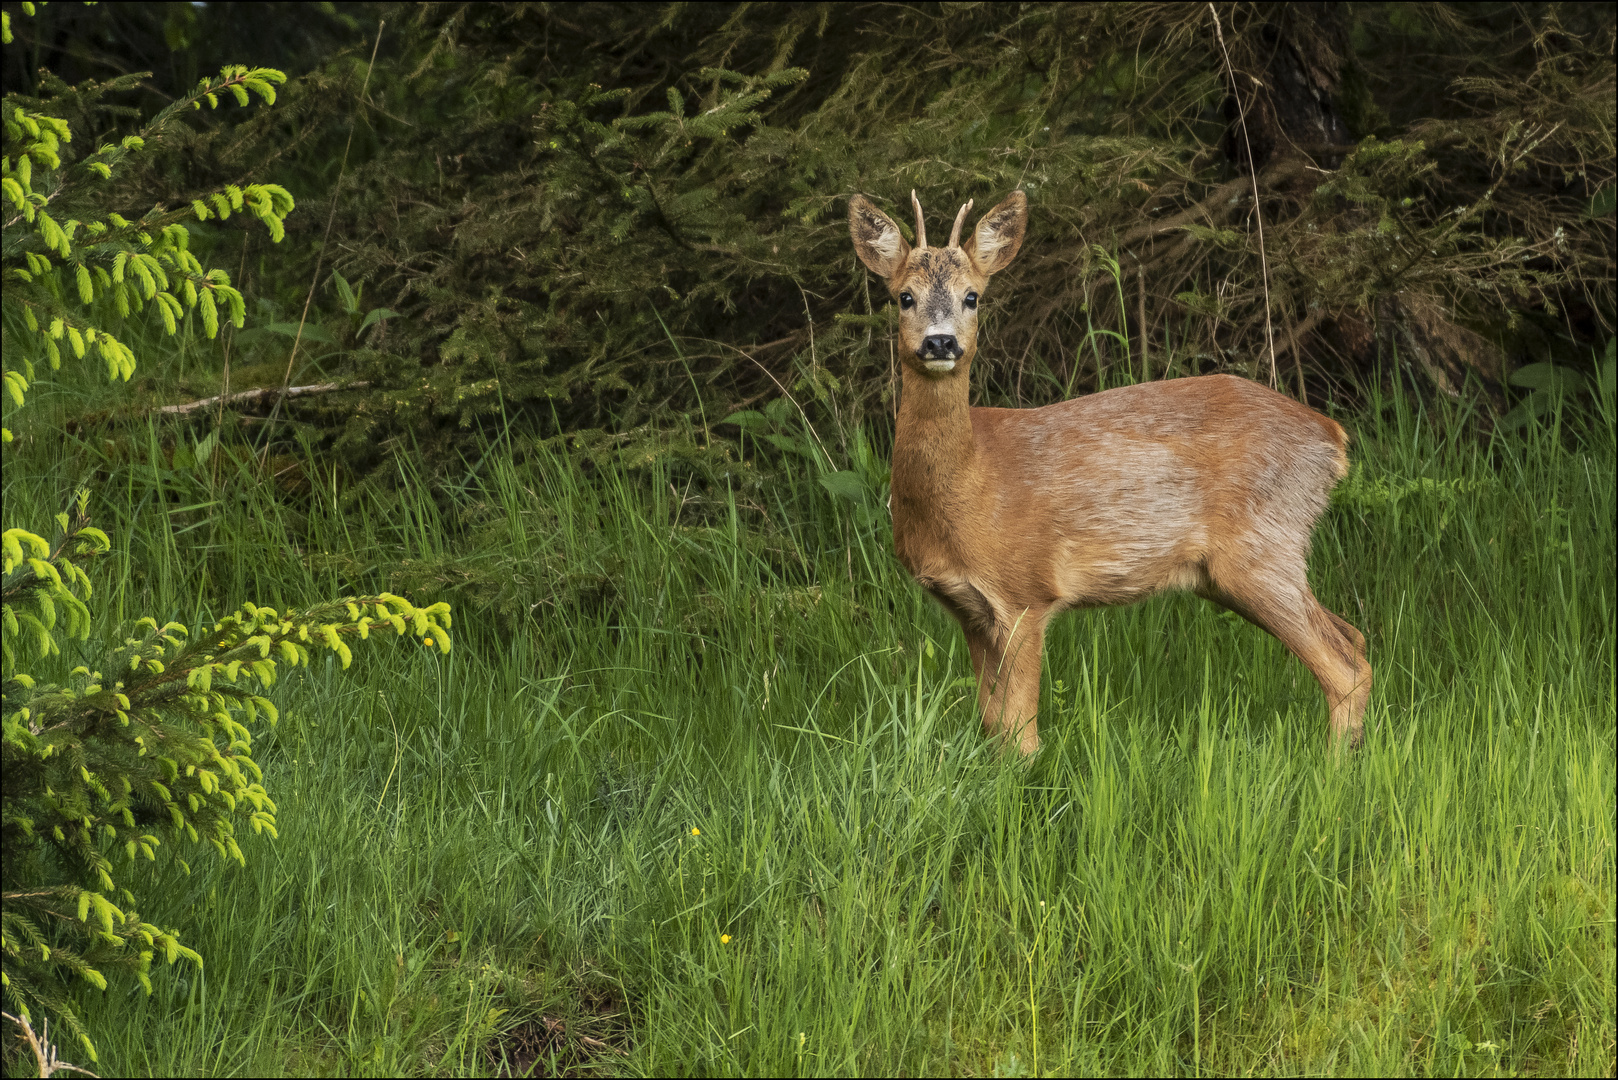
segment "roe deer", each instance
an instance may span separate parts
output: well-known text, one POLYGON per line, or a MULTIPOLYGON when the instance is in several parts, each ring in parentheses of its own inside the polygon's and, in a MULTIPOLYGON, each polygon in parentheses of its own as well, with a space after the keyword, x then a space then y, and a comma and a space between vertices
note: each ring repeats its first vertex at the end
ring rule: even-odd
POLYGON ((892 465, 891 506, 897 555, 908 571, 956 617, 967 638, 985 728, 1030 754, 1039 748, 1036 717, 1044 633, 1050 616, 1066 608, 1132 603, 1167 588, 1190 589, 1248 619, 1281 640, 1312 672, 1326 695, 1334 740, 1351 744, 1359 740, 1372 677, 1361 632, 1317 603, 1305 576, 1312 529, 1337 481, 1347 473, 1347 434, 1339 424, 1278 393, 1230 374, 1177 379, 1120 388, 1035 409, 969 408, 969 368, 976 351, 977 307, 990 277, 1016 257, 1026 231, 1027 197, 1017 190, 979 220, 962 244, 959 236, 971 202, 960 208, 947 247, 928 248, 921 208, 915 197, 916 245, 907 244, 895 223, 861 195, 849 201, 849 230, 858 256, 898 300, 902 390, 892 465))

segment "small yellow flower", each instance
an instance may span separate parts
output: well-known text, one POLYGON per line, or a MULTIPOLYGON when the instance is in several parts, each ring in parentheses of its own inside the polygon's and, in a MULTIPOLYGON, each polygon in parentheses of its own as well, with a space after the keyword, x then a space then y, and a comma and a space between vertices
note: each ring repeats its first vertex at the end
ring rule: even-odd
POLYGON ((696 827, 692 827, 690 831, 692 836, 700 836, 700 829, 696 827))
POLYGON ((424 646, 430 647, 434 645, 433 639, 429 637, 425 637, 423 641, 424 646))
POLYGON ((731 936, 727 934, 721 934, 720 937, 721 944, 724 945, 728 944, 731 940, 731 936))

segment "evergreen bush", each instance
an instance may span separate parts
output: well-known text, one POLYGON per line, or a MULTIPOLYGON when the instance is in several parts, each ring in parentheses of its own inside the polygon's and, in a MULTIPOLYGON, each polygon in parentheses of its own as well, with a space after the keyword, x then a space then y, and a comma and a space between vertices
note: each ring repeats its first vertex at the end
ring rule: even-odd
MULTIPOLYGON (((98 662, 67 667, 62 641, 87 641, 93 632, 91 560, 111 544, 88 520, 88 492, 79 492, 50 539, 12 526, 3 533, 3 670, 0 674, 0 778, 4 791, 0 829, 0 944, 5 1002, 26 1023, 43 1012, 53 1015, 95 1060, 97 1052, 72 1003, 76 982, 106 990, 109 972, 128 970, 149 993, 153 960, 203 962, 174 929, 147 923, 138 912, 139 862, 164 856, 180 860, 184 844, 205 844, 227 859, 243 862, 237 825, 274 835, 276 806, 251 755, 251 727, 260 716, 273 725, 277 710, 267 695, 283 668, 309 664, 312 649, 329 649, 348 667, 352 640, 385 629, 449 651, 447 604, 419 608, 394 594, 340 600, 288 613, 251 605, 197 629, 141 618, 132 634, 106 641, 98 662)), ((195 317, 212 338, 222 315, 241 324, 245 304, 224 270, 205 268, 190 251, 187 222, 250 212, 279 240, 294 200, 275 184, 228 186, 175 207, 127 217, 112 211, 104 184, 129 155, 162 138, 186 111, 231 98, 245 106, 253 94, 270 103, 285 76, 274 70, 231 67, 163 110, 142 131, 72 158, 72 126, 47 104, 4 100, 3 255, 4 380, 11 420, 41 369, 59 367, 65 353, 104 361, 110 378, 129 379, 137 360, 120 327, 144 307, 155 308, 167 335, 195 317)), ((136 77, 71 90, 79 104, 131 86, 136 77)))
MULTIPOLYGON (((337 151, 354 139, 329 244, 319 220, 298 225, 281 258, 245 260, 273 311, 301 304, 317 258, 400 316, 356 331, 335 312, 319 382, 347 373, 352 391, 298 400, 297 417, 322 429, 347 466, 361 470, 405 449, 432 475, 450 475, 485 434, 569 434, 591 451, 618 450, 630 462, 673 451, 718 466, 735 450, 720 419, 789 390, 847 449, 857 425, 892 406, 887 302, 849 255, 842 225, 847 198, 857 190, 901 211, 913 186, 938 221, 962 202, 1025 187, 1033 204, 1027 250, 987 307, 978 399, 1030 406, 1127 378, 1227 369, 1277 383, 1293 395, 1349 401, 1396 356, 1413 382, 1450 397, 1474 383, 1502 411, 1512 370, 1533 361, 1578 366, 1615 331, 1614 27, 1610 5, 911 4, 649 5, 395 4, 335 10, 276 38, 272 55, 300 65, 284 112, 183 133, 183 167, 140 177, 153 192, 258 174, 319 202, 334 196, 337 151), (365 80, 377 17, 387 21, 367 92, 365 80)), ((221 8, 127 12, 56 5, 31 55, 64 71, 152 66, 133 59, 173 54, 169 91, 201 55, 241 41, 244 22, 221 8), (63 51, 61 39, 104 43, 63 51)), ((262 327, 244 347, 233 378, 281 382, 288 342, 262 327)), ((321 272, 322 299, 339 305, 337 277, 321 272)))
POLYGON ((391 23, 368 116, 377 149, 341 203, 337 264, 404 315, 350 356, 351 369, 379 389, 339 415, 346 459, 408 444, 434 460, 466 434, 515 422, 542 433, 604 428, 633 443, 636 429, 704 424, 792 388, 819 419, 873 417, 892 405, 887 299, 850 256, 844 223, 848 197, 866 192, 907 222, 912 187, 940 229, 962 203, 1025 188, 1033 207, 1025 255, 989 300, 979 399, 1035 405, 1119 378, 1231 369, 1307 397, 1344 391, 1395 349, 1421 382, 1453 395, 1472 378, 1498 394, 1513 367, 1527 359, 1578 361, 1613 331, 1614 19, 1589 8, 1480 9, 1450 5, 678 5, 656 16, 637 6, 440 5, 391 23), (1557 335, 1572 335, 1566 355, 1545 353, 1557 335))

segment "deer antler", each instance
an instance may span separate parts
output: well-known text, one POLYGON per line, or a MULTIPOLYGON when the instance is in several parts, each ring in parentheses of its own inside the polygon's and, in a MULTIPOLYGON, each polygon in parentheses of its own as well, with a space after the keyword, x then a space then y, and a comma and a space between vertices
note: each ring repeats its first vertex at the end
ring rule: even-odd
POLYGON ((914 189, 912 189, 912 200, 915 212, 916 222, 916 240, 915 247, 919 250, 927 247, 924 221, 922 209, 914 189))
POLYGON ((954 222, 948 246, 955 247, 959 246, 960 235, 964 219, 973 206, 973 200, 969 200, 960 209, 954 222))

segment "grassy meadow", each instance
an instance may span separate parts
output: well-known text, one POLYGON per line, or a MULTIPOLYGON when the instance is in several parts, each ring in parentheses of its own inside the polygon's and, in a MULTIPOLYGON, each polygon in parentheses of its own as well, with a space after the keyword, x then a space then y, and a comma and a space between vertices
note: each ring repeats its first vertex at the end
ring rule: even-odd
POLYGON ((146 919, 179 928, 207 965, 162 969, 150 998, 131 982, 82 997, 105 1075, 1346 1073, 1611 1075, 1615 1062, 1615 458, 1613 422, 1561 415, 1508 439, 1395 397, 1353 417, 1355 471, 1316 534, 1310 577, 1322 601, 1367 633, 1376 679, 1363 750, 1341 761, 1329 751, 1321 693, 1304 668, 1261 631, 1188 595, 1060 618, 1048 644, 1041 712, 1045 750, 1028 766, 1004 760, 980 737, 959 631, 896 564, 881 505, 834 495, 807 460, 787 455, 761 483, 693 483, 668 462, 581 468, 542 448, 513 453, 501 442, 435 496, 402 458, 392 490, 363 493, 314 468, 267 482, 224 451, 137 419, 63 436, 61 420, 84 402, 44 386, 7 457, 6 523, 46 523, 76 483, 94 483, 93 513, 115 542, 97 580, 101 636, 142 613, 196 623, 251 599, 281 607, 386 587, 456 603, 457 646, 447 659, 408 640, 372 640, 345 674, 326 661, 283 684, 281 723, 255 736, 281 837, 245 837, 246 869, 197 854, 189 877, 162 861, 137 887, 146 919))

